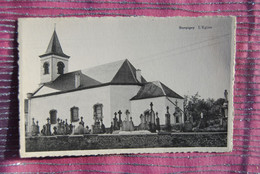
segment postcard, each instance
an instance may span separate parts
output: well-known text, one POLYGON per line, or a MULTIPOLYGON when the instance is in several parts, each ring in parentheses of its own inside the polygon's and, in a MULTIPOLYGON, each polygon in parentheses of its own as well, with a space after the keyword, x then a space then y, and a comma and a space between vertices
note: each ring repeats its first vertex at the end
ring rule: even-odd
POLYGON ((113 17, 63 18, 21 18, 18 22, 19 62, 20 137, 20 157, 71 156, 110 154, 144 153, 187 152, 227 152, 232 150, 234 61, 235 53, 235 35, 236 17, 228 17, 217 16, 213 17, 113 17))

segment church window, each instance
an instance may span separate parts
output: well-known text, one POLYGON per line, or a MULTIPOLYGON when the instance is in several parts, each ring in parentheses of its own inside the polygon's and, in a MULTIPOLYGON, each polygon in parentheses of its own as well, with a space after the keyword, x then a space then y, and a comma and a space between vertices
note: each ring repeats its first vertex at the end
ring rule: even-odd
POLYGON ((71 122, 77 122, 79 119, 79 108, 74 106, 75 107, 73 107, 70 109, 71 113, 71 122))
POLYGON ((49 74, 49 63, 47 62, 46 61, 43 65, 44 70, 44 74, 49 74))
POLYGON ((49 114, 50 112, 50 123, 52 124, 56 124, 57 120, 57 110, 53 110, 55 109, 51 110, 50 110, 49 114))
POLYGON ((94 108, 94 120, 99 120, 99 121, 103 118, 103 114, 102 110, 103 106, 102 104, 95 104, 93 108, 94 108))
POLYGON ((58 62, 57 64, 58 70, 58 74, 64 74, 64 68, 65 66, 63 62, 58 62))

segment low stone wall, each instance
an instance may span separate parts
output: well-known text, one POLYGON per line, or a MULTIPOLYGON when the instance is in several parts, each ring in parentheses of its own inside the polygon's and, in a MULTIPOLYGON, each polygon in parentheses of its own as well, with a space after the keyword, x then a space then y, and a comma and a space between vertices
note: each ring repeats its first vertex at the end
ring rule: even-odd
POLYGON ((129 148, 136 148, 159 147, 227 147, 227 133, 220 132, 214 133, 210 132, 204 133, 199 133, 183 133, 161 134, 123 135, 90 135, 68 136, 34 137, 30 137, 26 138, 26 152, 47 151, 75 150, 101 149, 106 149, 129 148))

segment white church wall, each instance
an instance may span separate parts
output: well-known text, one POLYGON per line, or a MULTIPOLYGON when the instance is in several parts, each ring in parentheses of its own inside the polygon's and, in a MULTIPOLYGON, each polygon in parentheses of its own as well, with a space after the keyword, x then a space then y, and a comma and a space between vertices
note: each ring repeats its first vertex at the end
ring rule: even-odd
POLYGON ((165 124, 165 115, 166 111, 165 100, 165 96, 161 96, 163 97, 150 98, 146 99, 134 100, 131 101, 131 111, 132 111, 131 115, 133 119, 134 125, 136 126, 140 124, 140 115, 145 113, 143 112, 147 110, 148 109, 150 109, 150 104, 152 101, 153 105, 153 109, 155 113, 158 112, 158 116, 160 119, 160 124, 163 125, 165 124))
MULTIPOLYGON (((125 111, 128 109, 130 112, 131 115, 131 108, 130 99, 135 96, 141 87, 136 85, 111 85, 110 89, 111 91, 111 99, 110 97, 111 105, 111 111, 110 116, 111 114, 111 121, 114 116, 114 113, 119 111, 120 109, 122 113, 122 120, 124 120, 126 118, 125 111)), ((118 119, 118 115, 117 113, 117 117, 118 119)))
MULTIPOLYGON (((86 127, 88 124, 89 128, 94 123, 93 114, 93 106, 98 103, 103 104, 103 110, 104 116, 103 121, 106 127, 110 127, 110 116, 106 114, 110 112, 110 89, 109 85, 104 87, 94 88, 92 89, 80 90, 72 92, 54 95, 45 96, 45 97, 32 98, 30 102, 30 120, 35 117, 35 121, 39 121, 40 130, 42 126, 48 122, 46 120, 49 116, 49 111, 53 109, 57 110, 57 117, 63 120, 67 119, 69 124, 71 119, 70 109, 74 106, 79 107, 79 119, 82 115, 86 127)), ((72 124, 78 126, 78 122, 72 124)), ((53 130, 53 125, 52 128, 53 130)))

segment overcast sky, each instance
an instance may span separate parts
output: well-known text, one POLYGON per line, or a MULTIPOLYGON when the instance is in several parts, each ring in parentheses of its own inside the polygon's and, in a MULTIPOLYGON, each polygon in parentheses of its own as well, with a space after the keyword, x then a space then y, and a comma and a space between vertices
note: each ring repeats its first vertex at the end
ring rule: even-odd
POLYGON ((232 35, 232 18, 161 18, 134 17, 130 18, 89 18, 45 19, 24 19, 19 24, 19 33, 20 57, 23 62, 23 67, 20 67, 23 72, 22 83, 21 89, 26 93, 35 91, 38 87, 40 82, 40 60, 39 55, 44 54, 54 30, 54 25, 56 22, 56 31, 64 53, 70 56, 69 63, 69 71, 84 69, 98 65, 127 58, 135 67, 142 70, 142 74, 147 81, 154 81, 159 80, 176 92, 181 95, 194 95, 197 91, 202 98, 216 98, 224 97, 224 90, 230 88, 230 72, 232 35), (205 29, 199 29, 198 26, 208 26, 211 28, 205 29), (192 27, 186 30, 185 27, 192 27))

